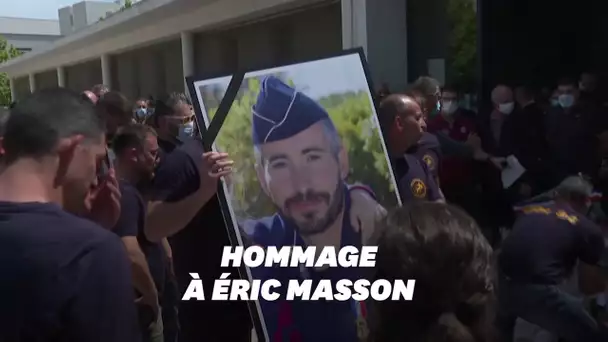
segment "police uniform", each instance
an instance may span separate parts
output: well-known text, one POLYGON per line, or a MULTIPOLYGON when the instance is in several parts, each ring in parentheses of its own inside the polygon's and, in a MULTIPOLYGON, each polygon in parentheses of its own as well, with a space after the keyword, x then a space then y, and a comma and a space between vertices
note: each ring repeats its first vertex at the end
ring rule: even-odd
MULTIPOLYGON (((282 301, 268 302, 260 299, 264 319, 271 341, 300 341, 305 342, 342 341, 346 342, 357 341, 357 320, 365 313, 364 304, 355 302, 291 301, 282 301)), ((258 145, 287 139, 307 129, 316 123, 330 118, 326 110, 308 96, 293 89, 275 77, 269 76, 262 81, 257 101, 252 110, 253 144, 258 145)), ((241 230, 250 243, 263 246, 306 246, 294 223, 278 214, 269 217, 241 222, 241 230)), ((299 268, 268 268, 261 267, 250 270, 254 279, 279 279, 283 284, 287 284, 289 279, 313 279, 313 288, 320 279, 357 279, 361 276, 356 268, 333 269, 317 272, 313 269, 299 268)), ((341 246, 361 246, 361 233, 354 230, 350 222, 350 206, 349 185, 343 184, 345 194, 341 246)))
POLYGON ((432 133, 425 132, 420 139, 417 144, 408 151, 408 153, 416 156, 426 164, 428 169, 431 173, 433 177, 438 178, 439 172, 442 157, 440 145, 438 140, 432 133))
POLYGON ((591 265, 599 264, 604 250, 604 238, 599 227, 583 216, 574 211, 567 205, 553 203, 548 205, 532 205, 523 209, 511 232, 502 245, 498 260, 500 279, 498 290, 499 306, 502 312, 499 316, 499 325, 508 339, 509 333, 508 322, 510 318, 516 316, 538 325, 566 340, 581 341, 606 341, 608 334, 601 332, 593 318, 588 314, 580 301, 576 298, 560 290, 560 286, 574 271, 578 260, 591 265))
POLYGON ((393 161, 394 172, 397 179, 398 189, 403 202, 407 202, 413 200, 423 200, 434 201, 442 199, 440 192, 432 173, 429 169, 427 163, 414 154, 406 153, 404 156, 393 161))

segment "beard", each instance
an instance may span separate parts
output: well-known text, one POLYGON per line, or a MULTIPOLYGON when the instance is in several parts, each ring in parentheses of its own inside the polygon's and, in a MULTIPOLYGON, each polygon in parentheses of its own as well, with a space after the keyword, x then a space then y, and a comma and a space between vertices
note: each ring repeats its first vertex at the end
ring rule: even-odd
POLYGON ((283 218, 294 225, 302 236, 309 236, 319 234, 330 228, 338 218, 344 207, 344 198, 345 194, 342 182, 338 182, 333 194, 319 192, 309 191, 305 193, 299 193, 286 200, 283 208, 277 208, 283 218), (311 199, 325 202, 328 206, 325 215, 318 217, 316 212, 303 213, 303 218, 297 219, 290 215, 290 206, 311 199))

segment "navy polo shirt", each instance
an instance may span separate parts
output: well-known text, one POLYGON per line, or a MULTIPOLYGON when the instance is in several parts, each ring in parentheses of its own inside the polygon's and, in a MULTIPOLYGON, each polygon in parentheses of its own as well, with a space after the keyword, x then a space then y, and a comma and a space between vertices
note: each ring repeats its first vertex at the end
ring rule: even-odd
POLYGON ((434 201, 442 199, 440 192, 432 173, 429 169, 426 162, 422 161, 418 156, 409 153, 403 155, 403 157, 395 159, 393 167, 398 184, 399 193, 403 202, 414 200, 423 200, 434 201))
POLYGON ((515 224, 512 231, 502 245, 498 261, 500 271, 505 275, 517 281, 535 284, 561 284, 572 272, 578 259, 588 264, 594 265, 598 263, 604 250, 604 238, 599 227, 586 218, 580 215, 565 205, 554 204, 546 206, 535 206, 526 208, 515 224))
POLYGON ((144 231, 147 206, 138 190, 132 184, 122 179, 119 183, 121 194, 121 215, 116 225, 112 231, 120 237, 136 237, 140 247, 146 258, 152 278, 159 294, 162 294, 163 288, 165 283, 166 267, 167 260, 165 252, 161 243, 151 242, 145 237, 144 231))
POLYGON ((435 178, 439 177, 438 176, 439 170, 442 156, 439 142, 435 135, 425 132, 422 136, 417 145, 411 148, 407 153, 417 156, 421 160, 426 163, 428 169, 435 178))
MULTIPOLYGON (((214 280, 219 279, 222 273, 230 273, 232 278, 240 278, 238 268, 220 268, 223 247, 231 245, 217 197, 213 197, 197 214, 186 227, 170 238, 173 254, 174 269, 180 291, 183 295, 191 279, 189 273, 198 273, 203 282, 206 298, 211 298, 214 280)), ((152 194, 152 201, 178 202, 193 194, 200 186, 200 177, 197 164, 204 152, 202 144, 199 140, 192 139, 184 142, 163 158, 156 172, 152 194)), ((234 333, 238 332, 240 322, 245 322, 245 329, 249 329, 250 320, 247 304, 242 302, 187 301, 180 304, 180 319, 183 334, 196 339, 191 333, 214 337, 214 333, 223 334, 231 331, 220 332, 216 329, 227 329, 222 325, 229 322, 234 333)))
POLYGON ((0 202, 0 318, 0 341, 85 341, 90 342, 103 341, 130 342, 139 340, 139 331, 128 259, 122 243, 118 237, 92 222, 67 213, 55 204, 0 202))

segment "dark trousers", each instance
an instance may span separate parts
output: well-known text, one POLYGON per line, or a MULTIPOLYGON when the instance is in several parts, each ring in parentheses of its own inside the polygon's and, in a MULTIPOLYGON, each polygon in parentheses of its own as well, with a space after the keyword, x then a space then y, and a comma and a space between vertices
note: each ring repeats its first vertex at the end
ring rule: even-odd
POLYGON ((179 311, 180 321, 180 327, 179 342, 249 342, 251 338, 251 332, 252 326, 247 307, 245 302, 235 302, 185 301, 181 303, 179 311), (244 313, 239 310, 234 310, 234 304, 243 304, 244 313))
POLYGON ((498 290, 499 312, 497 316, 497 327, 502 337, 503 342, 511 342, 513 338, 513 330, 515 319, 519 317, 552 333, 567 342, 593 342, 608 341, 608 333, 606 327, 596 321, 586 310, 581 299, 575 297, 563 291, 556 285, 544 285, 530 284, 514 281, 500 274, 498 290))
POLYGON ((164 327, 164 342, 177 342, 179 329, 178 311, 178 307, 180 299, 176 279, 168 272, 165 280, 165 284, 161 301, 162 314, 164 327))

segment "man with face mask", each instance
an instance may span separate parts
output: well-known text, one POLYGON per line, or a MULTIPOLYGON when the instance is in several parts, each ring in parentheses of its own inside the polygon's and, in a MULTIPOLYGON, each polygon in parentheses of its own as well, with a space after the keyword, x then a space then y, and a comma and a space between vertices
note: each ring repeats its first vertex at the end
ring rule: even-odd
POLYGON ((558 180, 570 175, 582 173, 593 177, 597 170, 597 158, 596 126, 594 121, 597 116, 596 107, 586 102, 579 102, 579 90, 575 81, 563 79, 557 85, 559 107, 552 108, 546 115, 547 139, 551 155, 554 160, 555 167, 558 180))
POLYGON ((546 139, 545 114, 539 103, 537 102, 534 92, 530 86, 523 85, 515 88, 515 98, 518 105, 519 109, 512 114, 513 128, 517 132, 517 137, 512 141, 513 145, 513 153, 524 167, 527 171, 522 180, 526 186, 530 186, 530 195, 545 191, 556 185, 559 180, 555 180, 551 175, 552 169, 549 164, 549 151, 546 139))
POLYGON ((4 168, 0 176, 0 261, 2 265, 2 280, 0 286, 0 341, 106 341, 129 342, 139 340, 130 268, 123 244, 114 234, 91 221, 69 214, 86 212, 85 198, 96 181, 98 165, 106 154, 104 124, 96 114, 93 107, 78 94, 64 89, 44 89, 24 98, 12 110, 7 123, 3 142, 5 150, 4 168))
POLYGON ((158 142, 162 153, 167 154, 187 140, 191 139, 194 135, 194 124, 195 117, 191 103, 187 96, 183 93, 171 93, 164 99, 156 102, 154 115, 155 117, 158 135, 158 142))
MULTIPOLYGON (((451 156, 445 156, 442 160, 441 166, 439 170, 439 178, 442 190, 447 200, 464 208, 471 214, 473 214, 474 185, 473 162, 471 159, 451 156)), ((459 110, 458 101, 458 92, 453 88, 445 86, 442 90, 442 100, 441 113, 433 119, 430 119, 428 125, 428 132, 435 134, 440 132, 457 141, 464 142, 468 139, 470 135, 476 134, 476 129, 474 121, 464 115, 463 111, 459 110)))

